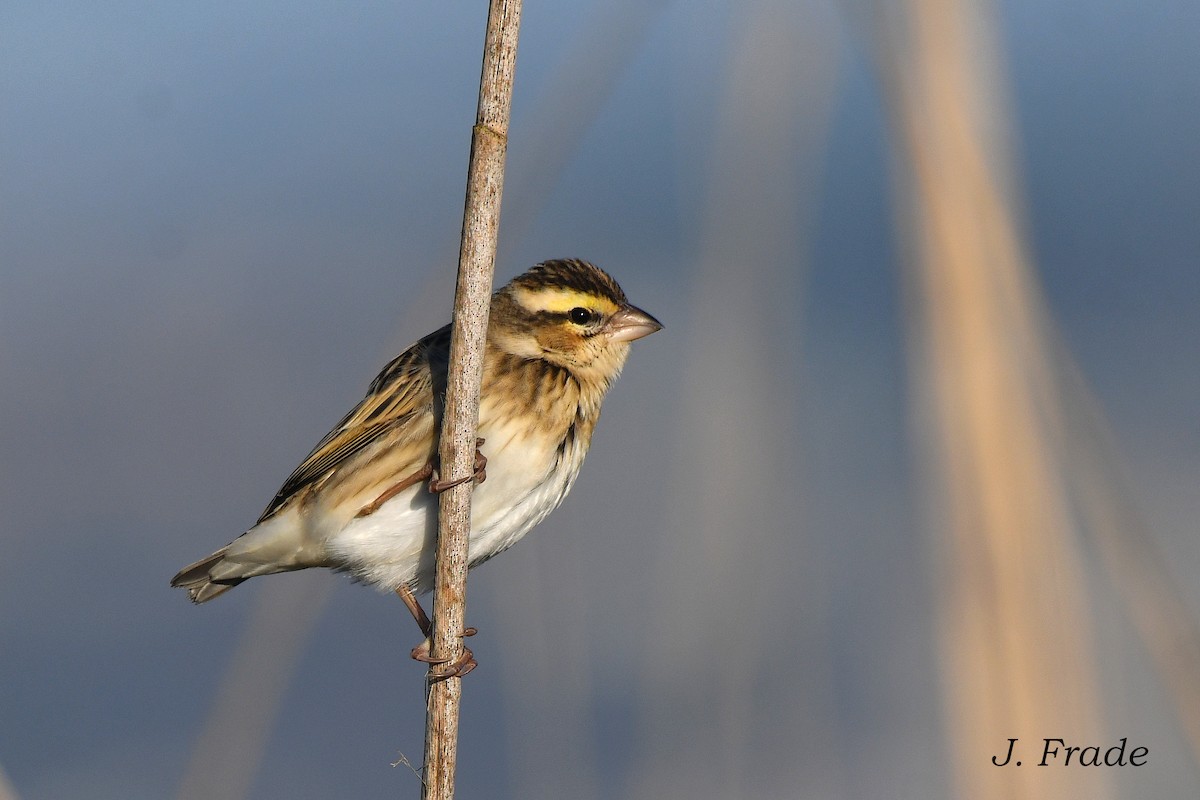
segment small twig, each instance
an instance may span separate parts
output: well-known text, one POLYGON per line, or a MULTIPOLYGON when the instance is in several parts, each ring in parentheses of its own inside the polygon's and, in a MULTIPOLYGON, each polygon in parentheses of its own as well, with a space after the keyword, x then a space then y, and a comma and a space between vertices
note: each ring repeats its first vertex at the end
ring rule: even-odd
MULTIPOLYGON (((473 131, 467 186, 442 430, 439 451, 444 479, 452 481, 473 474, 481 376, 498 229, 521 6, 520 0, 490 0, 476 122, 473 131)), ((434 604, 432 656, 453 662, 463 653, 466 581, 472 483, 468 481, 444 492, 440 497, 434 604)), ((461 678, 452 677, 431 683, 428 690, 423 789, 423 800, 451 800, 454 791, 461 678)))
POLYGON ((411 761, 402 752, 398 752, 398 759, 390 764, 393 768, 403 765, 406 766, 424 785, 424 779, 422 775, 421 769, 413 765, 411 761))

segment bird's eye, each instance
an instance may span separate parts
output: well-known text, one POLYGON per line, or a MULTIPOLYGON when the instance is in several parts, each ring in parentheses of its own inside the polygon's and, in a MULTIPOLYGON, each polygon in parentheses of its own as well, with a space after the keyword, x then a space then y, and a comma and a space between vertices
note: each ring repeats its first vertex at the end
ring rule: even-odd
POLYGON ((569 317, 572 322, 578 325, 584 325, 588 323, 593 319, 593 315, 588 309, 581 307, 574 307, 568 313, 569 317))

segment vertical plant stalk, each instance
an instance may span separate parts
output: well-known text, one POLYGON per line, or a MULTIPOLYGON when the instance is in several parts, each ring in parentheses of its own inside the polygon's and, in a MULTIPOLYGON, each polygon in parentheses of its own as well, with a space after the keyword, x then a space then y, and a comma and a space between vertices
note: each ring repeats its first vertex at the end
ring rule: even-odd
MULTIPOLYGON (((499 221, 521 6, 520 0, 490 0, 477 113, 471 146, 442 429, 439 452, 443 480, 472 475, 473 470, 481 377, 499 221)), ((472 483, 468 481, 440 495, 433 624, 432 654, 436 658, 456 659, 462 654, 472 483)), ((423 800, 448 800, 453 797, 457 749, 461 678, 453 677, 432 683, 428 688, 423 800)))

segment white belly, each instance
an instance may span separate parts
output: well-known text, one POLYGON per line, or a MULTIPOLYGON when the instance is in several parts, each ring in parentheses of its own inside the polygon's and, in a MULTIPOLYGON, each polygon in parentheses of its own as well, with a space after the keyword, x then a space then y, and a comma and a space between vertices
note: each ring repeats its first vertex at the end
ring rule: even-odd
MULTIPOLYGON (((584 448, 577 443, 556 468, 553 449, 542 447, 524 447, 513 442, 518 432, 489 430, 484 450, 489 458, 486 481, 476 486, 472 496, 472 529, 469 540, 469 561, 471 568, 513 545, 561 503, 576 479, 584 448)), ((419 593, 431 589, 433 584, 437 497, 429 492, 426 484, 419 484, 397 495, 367 517, 353 519, 341 529, 330 534, 325 544, 331 561, 340 569, 345 569, 364 581, 390 591, 406 584, 419 593)))

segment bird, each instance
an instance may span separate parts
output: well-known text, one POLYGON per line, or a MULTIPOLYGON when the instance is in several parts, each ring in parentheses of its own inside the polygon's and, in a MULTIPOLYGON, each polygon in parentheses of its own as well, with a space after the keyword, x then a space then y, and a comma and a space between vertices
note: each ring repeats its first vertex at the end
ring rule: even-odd
MULTIPOLYGON (((577 479, 606 395, 624 367, 632 343, 663 328, 657 319, 629 302, 619 284, 601 268, 578 259, 545 260, 514 278, 491 296, 482 374, 475 473, 460 481, 441 481, 436 464, 449 356, 450 324, 424 337, 389 362, 371 383, 365 397, 325 435, 282 485, 252 528, 214 553, 179 570, 170 585, 185 589, 193 603, 205 603, 256 576, 320 567, 350 574, 353 579, 399 594, 427 638, 413 650, 413 658, 438 664, 428 653, 431 625, 416 596, 433 588, 438 492, 474 478, 467 564, 472 569, 512 546, 562 503, 577 479)), ((441 675, 464 674, 476 664, 468 648, 458 662, 443 670, 441 675)))

